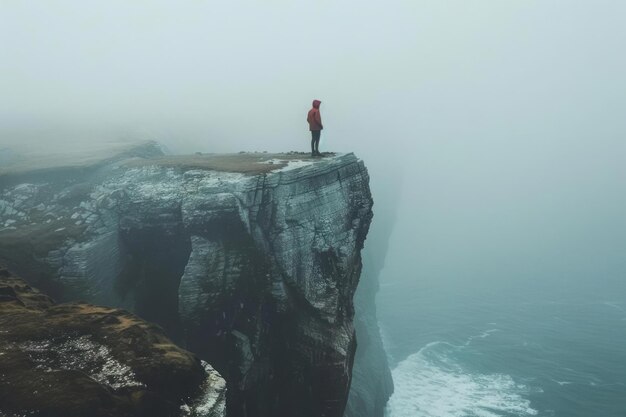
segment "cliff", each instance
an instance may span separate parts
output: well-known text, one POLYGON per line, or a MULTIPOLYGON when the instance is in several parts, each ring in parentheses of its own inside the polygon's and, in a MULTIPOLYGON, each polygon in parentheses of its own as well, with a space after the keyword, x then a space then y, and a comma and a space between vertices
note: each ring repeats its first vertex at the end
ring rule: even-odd
POLYGON ((394 390, 393 381, 381 335, 376 312, 375 298, 378 291, 378 272, 369 260, 370 251, 366 249, 365 254, 364 270, 354 302, 356 307, 355 324, 358 346, 355 356, 350 394, 344 417, 383 417, 386 405, 394 390))
POLYGON ((148 323, 125 311, 83 303, 57 304, 5 269, 0 270, 0 416, 49 416, 78 417, 86 416, 109 417, 148 415, 156 417, 225 417, 225 382, 216 371, 190 353, 179 348, 167 338, 159 327, 148 323))
POLYGON ((399 194, 398 188, 393 186, 387 186, 385 190, 379 190, 377 195, 382 197, 382 203, 376 205, 376 221, 370 231, 364 251, 363 272, 354 300, 355 306, 355 328, 358 342, 358 346, 355 357, 350 395, 344 417, 383 417, 385 413, 385 407, 394 390, 394 385, 378 323, 376 304, 376 296, 379 290, 379 278, 383 269, 388 249, 388 244, 395 221, 395 209, 399 194))
POLYGON ((379 290, 379 280, 387 259, 390 238, 396 223, 396 212, 401 194, 402 174, 389 172, 383 174, 378 187, 374 187, 376 199, 376 220, 368 232, 368 239, 363 252, 363 273, 354 299, 355 307, 355 327, 358 343, 353 370, 353 376, 349 398, 344 417, 384 417, 386 405, 394 390, 394 385, 378 322, 376 303, 376 297, 379 290), (385 176, 395 181, 384 181, 385 176))
POLYGON ((160 324, 175 340, 215 367, 228 382, 227 410, 228 416, 342 416, 348 395, 355 349, 353 298, 361 271, 361 252, 372 216, 368 177, 364 164, 353 155, 328 155, 317 160, 300 154, 264 154, 161 156, 151 143, 85 164, 69 165, 56 162, 45 168, 0 171, 0 258, 56 297, 65 300, 83 300, 130 309, 143 318, 160 324))

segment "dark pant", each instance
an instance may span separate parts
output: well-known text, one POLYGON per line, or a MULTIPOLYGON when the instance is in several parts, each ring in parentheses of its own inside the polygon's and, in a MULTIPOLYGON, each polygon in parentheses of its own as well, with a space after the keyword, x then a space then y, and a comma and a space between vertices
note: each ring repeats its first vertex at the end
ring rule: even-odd
POLYGON ((321 130, 315 130, 311 131, 312 136, 311 145, 312 153, 318 153, 319 151, 319 143, 321 134, 321 130))

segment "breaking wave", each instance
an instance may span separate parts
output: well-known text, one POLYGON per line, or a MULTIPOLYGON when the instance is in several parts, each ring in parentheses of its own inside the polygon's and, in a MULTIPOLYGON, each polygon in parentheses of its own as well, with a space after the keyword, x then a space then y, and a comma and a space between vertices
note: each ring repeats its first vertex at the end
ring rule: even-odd
MULTIPOLYGON (((531 392, 528 387, 513 380, 508 374, 487 374, 473 373, 464 368, 455 357, 455 353, 467 345, 458 347, 445 342, 434 342, 427 345, 401 362, 393 371, 393 377, 396 389, 388 404, 386 416, 391 417, 517 417, 537 415, 537 410, 531 408, 529 400, 523 397, 531 392)), ((490 333, 483 333, 480 337, 487 337, 490 333)))

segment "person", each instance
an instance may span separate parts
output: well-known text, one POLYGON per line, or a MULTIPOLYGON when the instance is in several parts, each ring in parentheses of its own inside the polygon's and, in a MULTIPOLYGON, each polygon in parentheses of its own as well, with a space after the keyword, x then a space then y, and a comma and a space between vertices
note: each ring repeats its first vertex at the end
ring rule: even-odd
POLYGON ((319 143, 321 134, 321 130, 323 129, 319 107, 320 107, 321 101, 319 100, 313 100, 312 107, 309 111, 307 115, 307 121, 309 124, 309 128, 311 132, 312 138, 311 142, 312 156, 321 156, 321 153, 319 151, 319 143))

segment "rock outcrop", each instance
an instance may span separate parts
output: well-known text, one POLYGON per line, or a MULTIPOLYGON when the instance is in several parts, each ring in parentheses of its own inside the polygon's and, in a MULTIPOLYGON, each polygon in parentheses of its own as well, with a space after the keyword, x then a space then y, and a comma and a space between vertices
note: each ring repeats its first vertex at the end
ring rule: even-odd
POLYGON ((215 370, 192 354, 174 345, 158 326, 148 323, 125 311, 83 303, 57 304, 4 269, 0 267, 0 415, 5 416, 93 417, 152 416, 225 417, 225 382, 215 370))
POLYGON ((355 346, 353 298, 361 271, 361 252, 372 216, 368 174, 362 162, 353 155, 328 155, 319 159, 297 154, 202 155, 154 158, 150 149, 145 158, 135 150, 132 158, 113 158, 90 169, 81 168, 80 177, 48 171, 44 174, 20 172, 19 180, 9 172, 0 176, 0 257, 58 298, 69 300, 81 299, 130 309, 145 319, 161 324, 170 336, 216 368, 228 383, 227 410, 229 416, 343 416, 350 385, 355 346))

